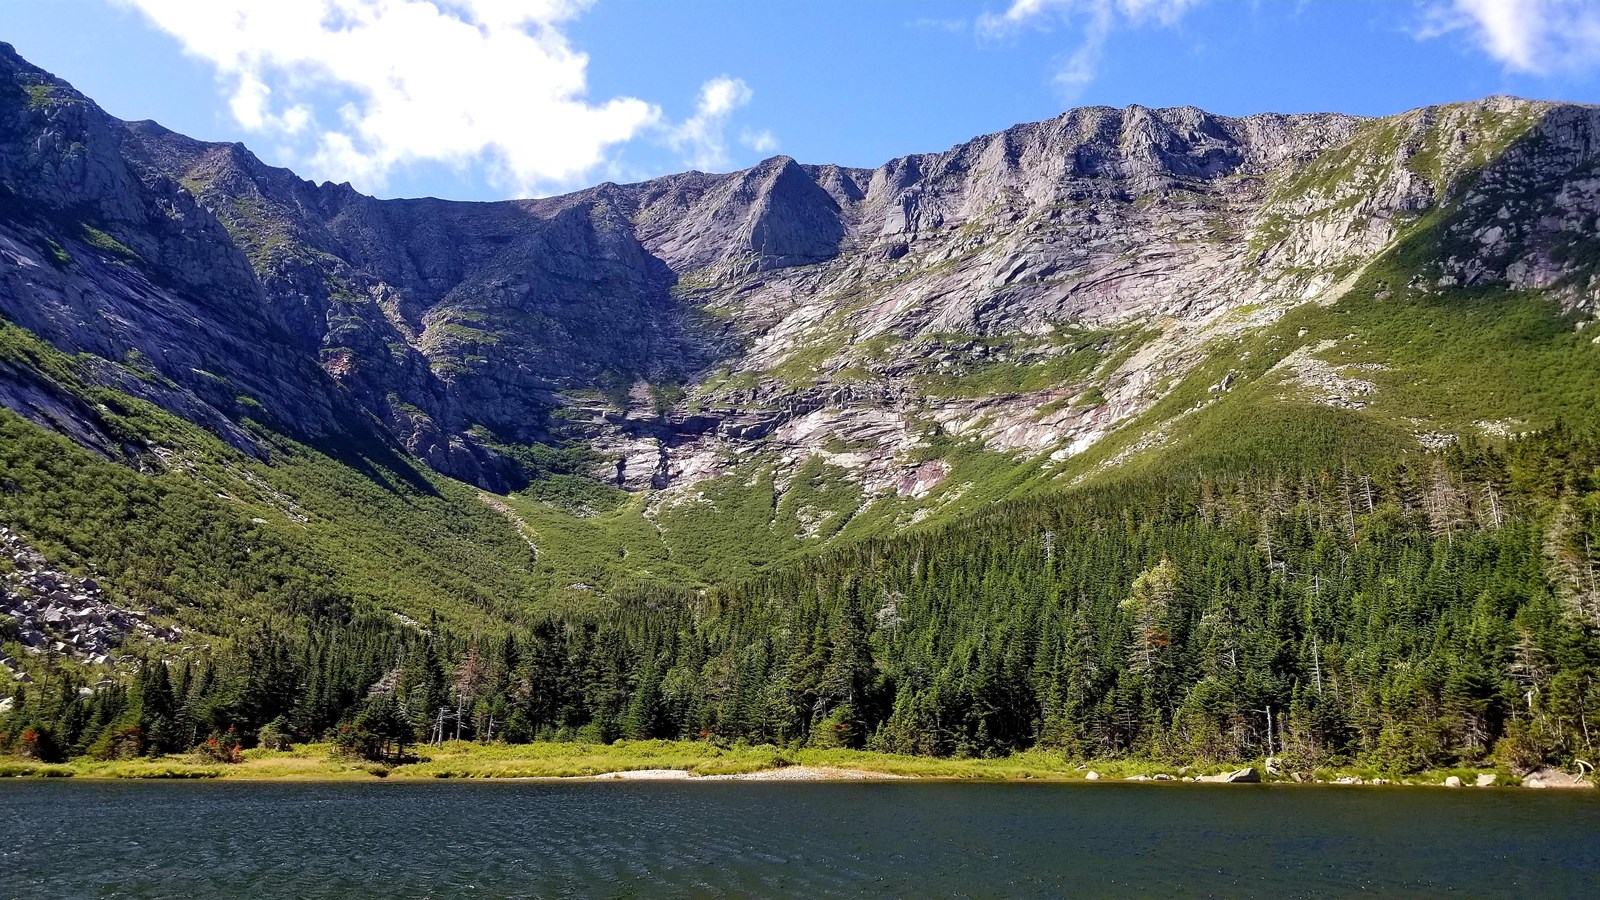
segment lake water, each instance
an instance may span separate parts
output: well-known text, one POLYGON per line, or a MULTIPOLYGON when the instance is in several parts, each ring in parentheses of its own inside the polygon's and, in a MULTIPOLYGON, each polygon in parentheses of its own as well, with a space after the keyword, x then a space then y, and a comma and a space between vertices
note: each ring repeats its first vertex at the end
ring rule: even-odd
POLYGON ((1351 896, 1600 897, 1600 800, 1591 793, 1211 786, 894 783, 385 783, 373 784, 0 782, 0 895, 7 897, 158 897, 535 896, 541 897, 898 896, 1351 896))

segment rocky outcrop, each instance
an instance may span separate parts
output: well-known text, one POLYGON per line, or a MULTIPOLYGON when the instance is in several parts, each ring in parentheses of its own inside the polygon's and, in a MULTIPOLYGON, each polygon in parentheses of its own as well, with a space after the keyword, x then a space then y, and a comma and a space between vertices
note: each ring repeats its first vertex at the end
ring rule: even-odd
MULTIPOLYGON (((93 580, 76 577, 54 566, 10 529, 0 526, 0 558, 9 563, 9 570, 0 580, 0 615, 9 622, 4 640, 14 640, 30 655, 57 654, 100 666, 108 663, 128 638, 134 635, 161 642, 174 642, 181 638, 180 628, 152 623, 146 613, 115 603, 93 580)), ((0 663, 16 680, 28 680, 20 665, 0 652, 0 663)))

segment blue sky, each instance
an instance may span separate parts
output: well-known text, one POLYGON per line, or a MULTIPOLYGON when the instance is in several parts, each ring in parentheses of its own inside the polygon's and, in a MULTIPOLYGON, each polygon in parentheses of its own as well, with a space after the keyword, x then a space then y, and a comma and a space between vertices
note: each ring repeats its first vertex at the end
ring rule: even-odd
POLYGON ((1585 102, 1600 102, 1600 0, 1236 0, 997 0, 990 2, 863 0, 659 0, 0 0, 0 38, 126 119, 152 118, 197 138, 243 141, 263 158, 317 180, 348 181, 379 196, 439 196, 472 200, 556 193, 605 180, 628 181, 691 168, 727 172, 780 152, 801 160, 871 167, 904 153, 942 150, 965 139, 1081 105, 1194 105, 1225 114, 1327 110, 1376 115, 1496 93, 1585 102))

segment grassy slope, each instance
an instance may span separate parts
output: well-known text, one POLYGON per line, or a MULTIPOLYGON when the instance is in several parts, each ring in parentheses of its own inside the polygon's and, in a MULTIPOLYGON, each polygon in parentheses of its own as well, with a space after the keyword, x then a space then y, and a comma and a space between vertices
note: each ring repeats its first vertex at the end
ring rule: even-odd
MULTIPOLYGON (((1190 468, 1203 470, 1330 465, 1342 460, 1417 453, 1419 434, 1465 435, 1541 429, 1559 419, 1592 424, 1600 421, 1600 346, 1547 293, 1494 287, 1438 287, 1438 260, 1472 254, 1460 236, 1471 214, 1527 201, 1505 187, 1489 186, 1490 200, 1467 207, 1457 202, 1478 177, 1476 168, 1458 172, 1451 199, 1405 223, 1390 247, 1369 265, 1337 304, 1299 306, 1270 326, 1213 344, 1206 359, 1150 410, 1069 463, 1063 474, 1069 478, 1190 468), (1320 403, 1279 364, 1294 351, 1319 347, 1313 354, 1344 376, 1371 382, 1378 389, 1358 411, 1320 403), (1231 373, 1235 386, 1219 396, 1207 389, 1231 373)), ((1465 163, 1477 166, 1525 132, 1532 119, 1512 117, 1496 126, 1497 139, 1465 163)), ((1310 168, 1331 185, 1340 181, 1337 152, 1310 168)), ((1404 160, 1406 166, 1434 165, 1424 154, 1404 160)), ((1293 181, 1288 194, 1313 189, 1293 181)), ((1269 231, 1282 224, 1269 221, 1261 227, 1269 231)))
POLYGON ((0 322, 0 352, 7 363, 42 375, 98 408, 102 427, 138 458, 110 461, 7 411, 0 411, 0 443, 9 491, 0 491, 0 519, 16 525, 54 562, 105 578, 113 593, 178 616, 190 628, 214 635, 228 634, 243 613, 268 616, 287 608, 305 612, 322 603, 377 604, 424 620, 433 612, 461 624, 505 620, 536 605, 531 551, 512 523, 479 501, 470 487, 439 476, 377 440, 313 447, 247 423, 267 450, 267 463, 228 445, 204 430, 134 398, 92 383, 82 360, 62 354, 8 323, 0 322))
POLYGON ((760 455, 737 466, 731 473, 697 484, 688 492, 669 494, 658 504, 650 495, 636 494, 614 509, 583 516, 525 493, 506 498, 506 503, 528 527, 539 552, 535 581, 559 606, 583 602, 595 592, 643 582, 694 587, 742 579, 788 564, 810 554, 868 537, 884 536, 909 527, 934 527, 987 507, 990 503, 1049 486, 1036 462, 985 450, 967 442, 942 439, 928 456, 942 458, 953 467, 944 485, 926 498, 864 495, 842 470, 816 455, 780 481, 776 461, 760 455))
POLYGON ((1501 428, 1525 432, 1547 427, 1557 419, 1595 424, 1600 395, 1600 350, 1572 328, 1554 303, 1538 296, 1501 291, 1457 292, 1442 296, 1378 300, 1360 288, 1338 306, 1301 308, 1262 333, 1220 346, 1161 403, 1062 468, 1062 479, 1115 477, 1173 471, 1226 471, 1335 466, 1344 460, 1368 460, 1420 453, 1420 434, 1475 435, 1501 428), (1375 384, 1362 409, 1343 409, 1317 402, 1288 372, 1271 367, 1299 347, 1313 347, 1325 339, 1338 342, 1316 356, 1347 375, 1375 384), (1231 391, 1209 396, 1205 389, 1231 372, 1236 379, 1231 391), (1153 435, 1162 439, 1146 449, 1137 449, 1153 435), (1352 365, 1378 364, 1382 369, 1347 368, 1352 365))
POLYGON ((513 503, 541 535, 541 572, 554 587, 575 583, 601 585, 616 577, 699 584, 744 577, 820 549, 909 527, 933 528, 959 521, 1001 500, 1063 489, 1077 482, 1162 472, 1313 468, 1420 453, 1419 434, 1469 435, 1499 428, 1522 432, 1547 427, 1559 416, 1570 422, 1596 422, 1600 392, 1600 349, 1550 300, 1536 293, 1500 289, 1390 290, 1389 285, 1406 283, 1402 270, 1379 266, 1335 306, 1301 306, 1271 326, 1214 345, 1204 361, 1172 388, 1168 396, 1084 453, 1049 472, 1037 460, 992 452, 949 438, 937 438, 925 455, 952 463, 952 475, 929 498, 865 500, 818 459, 807 462, 783 492, 760 461, 695 489, 699 498, 666 505, 651 521, 643 496, 606 515, 582 520, 524 498, 513 503), (1333 342, 1314 356, 1344 376, 1371 382, 1377 389, 1359 410, 1321 403, 1279 363, 1295 351, 1333 342), (804 536, 798 513, 829 516, 813 536, 804 536), (1231 373, 1235 382, 1225 394, 1206 390, 1231 373))
MULTIPOLYGON (((26 492, 0 495, 0 517, 22 528, 46 555, 64 566, 106 577, 114 593, 175 615, 188 627, 216 637, 230 633, 240 614, 260 616, 332 602, 369 603, 423 620, 434 612, 455 623, 493 623, 537 609, 590 605, 609 590, 637 582, 690 586, 740 579, 828 545, 891 531, 924 505, 948 511, 938 495, 925 502, 864 498, 839 470, 813 458, 780 485, 771 459, 761 458, 654 509, 646 495, 627 496, 615 507, 584 515, 537 488, 499 503, 484 503, 475 489, 432 472, 380 442, 313 446, 252 426, 267 451, 267 462, 228 446, 201 428, 93 381, 86 360, 62 354, 15 326, 0 321, 0 357, 101 408, 102 425, 142 458, 145 471, 97 456, 8 412, 0 413, 9 465, 28 476, 26 492), (191 548, 198 556, 260 543, 270 549, 252 559, 229 557, 240 572, 240 584, 225 584, 226 574, 166 563, 183 553, 153 536, 182 533, 192 522, 206 522, 212 533, 191 548), (115 497, 149 494, 151 501, 130 506, 115 497), (303 574, 309 583, 294 586, 283 573, 303 574), (298 608, 289 597, 316 594, 298 608)), ((1007 457, 952 443, 940 450, 953 464, 967 505, 1006 493, 1019 467, 1007 457)))

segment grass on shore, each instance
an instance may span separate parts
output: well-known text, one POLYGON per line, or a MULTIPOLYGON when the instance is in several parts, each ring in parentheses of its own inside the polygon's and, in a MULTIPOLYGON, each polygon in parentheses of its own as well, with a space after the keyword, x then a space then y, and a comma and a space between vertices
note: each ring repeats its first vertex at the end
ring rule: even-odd
MULTIPOLYGON (((452 778, 494 779, 580 777, 639 770, 683 770, 694 776, 746 774, 792 766, 842 770, 895 777, 1006 781, 1080 781, 1092 770, 1103 780, 1116 781, 1142 776, 1211 774, 1242 766, 1181 767, 1139 760, 1105 760, 1079 764, 1057 753, 1035 750, 995 759, 943 759, 836 749, 787 750, 771 746, 721 747, 709 743, 678 741, 624 741, 613 744, 541 743, 518 745, 449 742, 439 747, 418 747, 415 761, 392 766, 339 757, 328 744, 307 744, 286 751, 246 750, 240 763, 226 764, 189 754, 147 759, 100 761, 82 759, 56 765, 20 760, 0 761, 0 777, 66 777, 108 779, 350 780, 452 778)), ((1403 783, 1440 784, 1451 774, 1470 785, 1482 770, 1456 769, 1410 775, 1403 783)), ((1382 773, 1339 769, 1312 772, 1318 782, 1351 775, 1370 783, 1382 773)), ((1515 784, 1517 780, 1500 771, 1497 784, 1515 784)))

